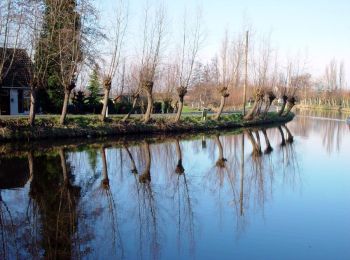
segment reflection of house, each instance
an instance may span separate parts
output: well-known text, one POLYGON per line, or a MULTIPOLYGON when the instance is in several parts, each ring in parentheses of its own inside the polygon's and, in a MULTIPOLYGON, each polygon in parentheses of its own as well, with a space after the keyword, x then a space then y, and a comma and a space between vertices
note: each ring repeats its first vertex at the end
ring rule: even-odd
POLYGON ((24 187, 24 186, 28 181, 30 177, 29 171, 28 160, 24 158, 25 159, 19 158, 1 158, 0 161, 0 190, 3 189, 11 189, 24 187))
POLYGON ((3 68, 0 72, 0 115, 11 115, 24 114, 28 113, 30 104, 30 92, 29 83, 30 67, 31 61, 27 54, 25 50, 19 49, 6 49, 0 48, 0 64, 4 64, 3 68), (5 57, 5 61, 2 61, 3 57, 5 57))

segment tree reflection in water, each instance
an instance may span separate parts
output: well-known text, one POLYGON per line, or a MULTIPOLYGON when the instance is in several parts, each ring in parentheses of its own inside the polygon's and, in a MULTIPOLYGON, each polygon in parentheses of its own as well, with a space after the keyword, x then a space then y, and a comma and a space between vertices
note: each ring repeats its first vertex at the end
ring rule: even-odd
POLYGON ((339 152, 343 143, 343 139, 348 133, 347 129, 348 127, 345 121, 348 115, 341 113, 337 111, 321 111, 316 110, 314 111, 298 111, 296 119, 291 123, 291 130, 296 134, 307 137, 311 131, 315 134, 315 132, 319 133, 322 138, 322 143, 325 148, 330 155, 335 151, 339 152))
POLYGON ((77 224, 78 220, 77 207, 80 195, 80 188, 72 184, 73 180, 71 165, 67 163, 64 148, 60 148, 57 154, 46 156, 42 156, 34 158, 30 158, 33 169, 33 176, 30 187, 30 196, 33 201, 32 214, 39 217, 41 222, 40 235, 40 243, 44 252, 44 257, 50 259, 63 259, 76 258, 80 257, 82 252, 78 250, 79 247, 75 244, 79 242, 77 230, 77 224))
POLYGON ((189 188, 189 184, 185 170, 183 165, 182 152, 180 144, 179 138, 175 138, 175 147, 177 162, 175 169, 175 176, 176 176, 174 192, 173 197, 174 203, 177 199, 177 202, 175 208, 177 207, 177 227, 178 229, 177 236, 178 249, 180 253, 181 251, 182 240, 185 232, 182 231, 187 230, 189 235, 190 250, 194 255, 195 248, 194 225, 194 215, 192 203, 192 195, 189 188))
POLYGON ((108 228, 112 234, 112 246, 113 252, 117 253, 118 251, 122 252, 120 254, 121 259, 124 256, 123 245, 119 228, 119 219, 117 207, 110 186, 110 180, 108 174, 108 169, 106 151, 106 146, 102 144, 101 151, 102 170, 102 174, 101 189, 103 194, 107 201, 110 225, 107 225, 112 228, 108 228))
POLYGON ((162 249, 169 240, 169 232, 175 237, 179 256, 186 254, 185 247, 195 257, 196 240, 200 239, 201 217, 204 201, 213 199, 218 207, 217 221, 223 221, 221 217, 228 211, 235 228, 234 233, 238 236, 246 230, 251 216, 260 210, 263 214, 266 202, 273 196, 273 187, 277 173, 282 172, 284 181, 290 185, 297 185, 300 179, 296 178, 298 170, 294 138, 288 126, 281 126, 274 129, 264 129, 254 128, 245 130, 242 135, 222 134, 201 136, 188 142, 177 136, 167 139, 148 138, 140 144, 131 140, 118 143, 108 142, 89 145, 85 148, 58 146, 43 153, 38 150, 26 151, 25 157, 30 200, 27 207, 26 217, 21 220, 12 216, 11 209, 1 196, 0 221, 3 247, 1 258, 7 259, 9 255, 28 256, 35 258, 82 258, 86 256, 97 258, 113 255, 117 258, 161 258, 162 249), (14 244, 25 233, 28 238, 26 243, 14 244), (81 153, 83 163, 79 164, 78 157, 66 156, 81 153), (270 137, 278 138, 278 148, 271 141, 270 137), (123 174, 124 167, 128 174, 119 179, 117 173, 123 174), (20 232, 17 227, 23 222, 27 222, 20 232), (118 152, 122 161, 115 159, 118 152), (196 161, 192 158, 201 158, 202 161, 196 161), (87 172, 93 173, 89 178, 87 172))
POLYGON ((144 171, 142 173, 139 177, 139 184, 138 188, 139 200, 139 218, 140 222, 139 225, 140 233, 140 254, 143 255, 142 250, 143 252, 142 244, 150 240, 151 249, 151 253, 154 259, 158 259, 160 254, 159 232, 158 227, 158 221, 156 199, 156 194, 154 193, 151 181, 152 181, 151 172, 151 164, 152 160, 150 146, 149 142, 145 141, 142 146, 142 151, 144 155, 145 161, 144 171))

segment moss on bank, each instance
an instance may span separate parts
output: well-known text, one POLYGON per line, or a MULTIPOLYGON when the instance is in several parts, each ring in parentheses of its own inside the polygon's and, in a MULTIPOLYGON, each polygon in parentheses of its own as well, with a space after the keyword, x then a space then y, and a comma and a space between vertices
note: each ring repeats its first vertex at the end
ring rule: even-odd
POLYGON ((59 125, 59 116, 41 117, 37 118, 35 127, 29 127, 26 118, 16 118, 0 119, 0 141, 25 140, 29 141, 42 139, 92 137, 114 136, 132 134, 167 133, 178 133, 189 132, 208 131, 222 129, 229 129, 264 125, 268 124, 288 122, 295 116, 291 113, 287 116, 281 117, 274 113, 269 113, 266 119, 258 119, 250 121, 243 121, 241 114, 236 114, 224 115, 220 121, 216 121, 209 118, 207 121, 202 121, 200 116, 188 116, 183 118, 181 122, 177 123, 173 122, 172 118, 165 116, 155 118, 151 122, 146 124, 141 121, 141 118, 136 117, 127 122, 122 122, 120 117, 111 117, 106 122, 102 123, 97 116, 92 115, 80 116, 71 116, 67 118, 67 124, 64 126, 59 125))

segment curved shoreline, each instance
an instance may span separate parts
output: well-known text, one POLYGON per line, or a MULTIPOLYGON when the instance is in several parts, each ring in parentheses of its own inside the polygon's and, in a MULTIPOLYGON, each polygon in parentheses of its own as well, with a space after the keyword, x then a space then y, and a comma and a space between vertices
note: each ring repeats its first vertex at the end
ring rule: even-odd
POLYGON ((19 141, 25 141, 29 142, 39 140, 78 138, 92 138, 120 136, 143 134, 185 133, 193 133, 197 132, 244 128, 247 127, 255 127, 264 126, 272 124, 286 123, 294 119, 293 112, 286 116, 279 116, 275 113, 269 113, 266 119, 258 119, 251 121, 244 121, 241 119, 230 119, 230 116, 225 116, 221 121, 216 121, 208 119, 207 121, 200 121, 190 118, 179 123, 175 123, 165 120, 168 118, 161 118, 156 120, 151 123, 145 124, 139 121, 131 121, 127 123, 112 120, 105 123, 97 123, 90 118, 86 117, 77 117, 71 123, 66 126, 61 126, 57 125, 48 118, 43 124, 31 127, 14 119, 1 122, 0 133, 0 142, 19 141))

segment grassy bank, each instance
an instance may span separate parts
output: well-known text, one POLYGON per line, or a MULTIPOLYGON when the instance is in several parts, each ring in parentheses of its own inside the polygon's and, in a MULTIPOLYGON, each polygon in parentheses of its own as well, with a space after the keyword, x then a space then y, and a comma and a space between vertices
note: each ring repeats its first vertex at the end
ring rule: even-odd
POLYGON ((35 127, 30 127, 27 122, 27 118, 10 118, 0 119, 0 141, 4 142, 8 141, 23 140, 27 141, 45 139, 70 138, 93 137, 115 136, 133 134, 166 133, 183 133, 224 129, 230 129, 287 122, 293 119, 294 113, 282 118, 275 113, 269 113, 266 119, 258 119, 251 121, 244 121, 241 115, 238 114, 224 115, 220 121, 216 121, 209 118, 207 121, 202 121, 200 116, 192 116, 184 117, 180 123, 172 123, 173 117, 164 116, 155 118, 149 124, 144 124, 140 118, 133 118, 128 122, 122 122, 120 117, 110 117, 107 122, 103 123, 99 121, 98 117, 93 115, 79 116, 71 116, 67 118, 67 124, 64 126, 59 125, 59 116, 43 117, 37 118, 35 127))

